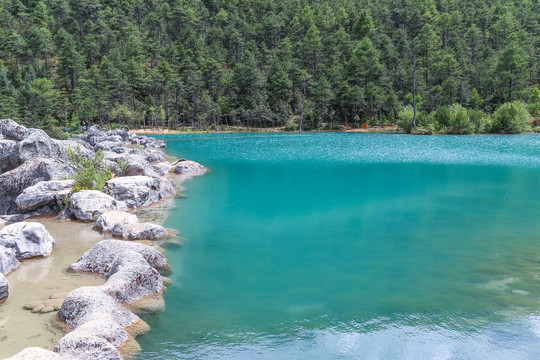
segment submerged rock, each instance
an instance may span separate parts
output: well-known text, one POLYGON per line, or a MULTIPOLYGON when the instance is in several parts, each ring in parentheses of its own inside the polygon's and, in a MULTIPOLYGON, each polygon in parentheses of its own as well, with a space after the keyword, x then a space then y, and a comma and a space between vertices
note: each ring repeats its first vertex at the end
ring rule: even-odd
POLYGON ((107 182, 103 190, 117 200, 125 201, 129 208, 134 208, 146 206, 153 204, 165 198, 175 195, 176 191, 176 185, 171 180, 163 178, 159 179, 146 176, 129 176, 111 179, 107 182))
POLYGON ((0 273, 0 303, 2 303, 8 297, 9 293, 9 288, 8 281, 2 273, 0 273))
POLYGON ((168 232, 163 226, 151 223, 145 222, 147 223, 142 223, 122 224, 118 223, 113 227, 112 232, 113 236, 121 237, 125 239, 136 240, 151 240, 162 239, 168 237, 168 232))
POLYGON ((138 219, 136 215, 121 211, 109 211, 99 216, 96 222, 96 227, 101 230, 105 232, 111 232, 117 224, 125 225, 138 223, 138 219))
POLYGON ((86 221, 93 221, 98 216, 106 212, 113 210, 126 211, 127 207, 125 203, 97 190, 82 190, 72 195, 70 203, 70 212, 76 219, 86 221))
POLYGON ((19 211, 24 212, 30 211, 46 205, 62 205, 65 201, 75 183, 75 180, 53 180, 49 181, 42 181, 34 185, 27 188, 16 198, 15 202, 19 211))
POLYGON ((17 258, 28 258, 47 255, 51 253, 55 241, 43 225, 39 223, 29 222, 22 222, 9 225, 0 230, 0 245, 14 250, 17 258))
POLYGON ((103 240, 82 255, 82 257, 68 268, 73 271, 92 272, 108 277, 112 268, 113 264, 120 253, 126 250, 131 250, 141 255, 151 267, 164 274, 171 272, 171 268, 166 259, 161 253, 152 247, 134 242, 119 240, 103 240))
POLYGON ((187 160, 181 160, 183 161, 178 161, 174 163, 173 162, 174 169, 174 173, 179 174, 191 175, 203 173, 207 171, 208 169, 202 165, 196 162, 187 160))
POLYGON ((15 250, 0 245, 0 273, 5 275, 9 273, 20 265, 20 263, 16 256, 15 250))

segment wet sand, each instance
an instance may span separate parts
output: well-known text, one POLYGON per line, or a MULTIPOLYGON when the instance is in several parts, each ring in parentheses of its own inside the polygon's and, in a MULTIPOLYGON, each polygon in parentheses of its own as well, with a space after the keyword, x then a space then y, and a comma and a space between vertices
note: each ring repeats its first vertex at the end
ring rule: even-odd
POLYGON ((34 313, 23 309, 24 304, 38 300, 44 300, 57 293, 71 291, 78 287, 88 285, 102 285, 105 280, 94 275, 66 272, 67 267, 78 260, 82 254, 98 242, 111 236, 101 234, 93 229, 93 223, 83 223, 52 218, 35 218, 27 221, 39 222, 44 225, 56 241, 52 254, 46 257, 21 261, 21 265, 7 276, 9 283, 10 293, 6 302, 0 306, 0 358, 12 356, 26 347, 37 346, 51 350, 64 333, 56 324, 57 310, 46 314, 34 313))

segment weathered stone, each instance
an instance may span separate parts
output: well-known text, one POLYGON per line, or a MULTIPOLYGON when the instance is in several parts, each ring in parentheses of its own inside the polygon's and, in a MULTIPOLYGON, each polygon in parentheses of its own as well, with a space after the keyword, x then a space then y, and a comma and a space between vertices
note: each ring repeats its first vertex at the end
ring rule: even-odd
POLYGON ((127 207, 125 203, 99 191, 93 190, 83 190, 72 195, 70 203, 70 210, 73 216, 77 219, 85 221, 92 221, 98 216, 108 211, 114 210, 123 211, 127 210, 127 207))
POLYGON ((165 157, 163 151, 156 149, 151 149, 146 151, 146 160, 151 163, 164 161, 165 157))
POLYGON ((18 164, 22 164, 28 161, 31 161, 38 157, 49 158, 60 160, 67 160, 66 154, 62 147, 47 135, 43 130, 27 128, 10 119, 2 119, 0 122, 0 133, 3 135, 4 139, 11 140, 16 142, 16 153, 15 157, 18 158, 18 164))
POLYGON ((19 266, 20 262, 16 257, 16 253, 14 249, 3 247, 5 246, 0 245, 0 274, 7 274, 19 266))
POLYGON ((80 259, 68 268, 73 271, 91 272, 99 274, 103 276, 108 277, 112 267, 119 253, 129 249, 141 255, 148 263, 151 266, 163 274, 170 272, 170 267, 165 257, 160 252, 149 246, 133 242, 118 240, 103 240, 82 255, 80 259))
POLYGON ((95 153, 92 146, 89 145, 86 141, 79 139, 73 138, 65 140, 54 140, 59 144, 66 150, 68 149, 76 153, 80 154, 80 156, 84 158, 88 158, 93 157, 95 153))
POLYGON ((22 222, 9 225, 0 230, 0 245, 14 250, 17 258, 28 258, 47 255, 51 253, 55 241, 43 225, 39 223, 29 222, 22 222))
POLYGON ((12 140, 0 140, 0 174, 13 169, 17 167, 21 164, 17 151, 17 142, 12 140))
POLYGON ((2 302, 8 297, 9 293, 9 288, 8 281, 3 274, 0 273, 0 303, 2 302))
POLYGON ((196 162, 187 160, 182 160, 184 161, 178 161, 174 163, 173 162, 174 169, 174 173, 179 174, 191 175, 203 173, 207 171, 207 168, 200 164, 196 162))
POLYGON ((39 158, 39 157, 14 169, 0 175, 0 214, 15 214, 17 211, 17 206, 15 200, 25 189, 42 181, 57 180, 68 177, 73 174, 73 166, 67 161, 59 159, 39 158))
POLYGON ((57 353, 40 348, 36 347, 30 347, 24 349, 17 354, 11 357, 4 360, 60 360, 65 359, 57 353))
POLYGON ((19 211, 24 212, 30 211, 46 205, 52 205, 63 204, 75 183, 75 180, 53 180, 49 181, 42 181, 34 185, 27 188, 16 198, 15 202, 19 211))
POLYGON ((170 179, 158 179, 145 176, 129 176, 111 179, 107 182, 104 188, 104 192, 108 193, 114 198, 118 200, 125 201, 129 208, 134 208, 151 205, 163 199, 175 195, 175 185, 170 179))
POLYGON ((122 140, 123 141, 127 141, 129 138, 129 134, 126 128, 124 128, 120 129, 108 130, 106 133, 107 136, 119 136, 122 140))
POLYGON ((172 165, 171 163, 167 161, 163 161, 155 164, 152 164, 152 169, 155 174, 159 177, 164 177, 171 171, 172 165))
POLYGON ((125 225, 130 224, 134 224, 138 222, 137 216, 126 212, 120 211, 109 211, 99 216, 96 222, 96 227, 101 230, 105 232, 111 232, 116 224, 120 224, 125 225))
POLYGON ((167 230, 163 226, 151 223, 145 222, 147 223, 142 223, 122 224, 118 223, 113 227, 112 231, 112 235, 126 239, 135 240, 153 240, 166 238, 168 234, 167 230))
POLYGON ((113 321, 109 320, 94 320, 80 326, 63 337, 54 348, 54 351, 66 358, 73 359, 105 359, 109 360, 116 359, 120 360, 123 358, 117 348, 128 340, 128 336, 125 330, 113 321))
POLYGON ((118 142, 106 140, 107 141, 102 141, 95 144, 94 148, 96 151, 101 149, 104 150, 112 151, 114 149, 123 147, 121 142, 118 142))
POLYGON ((146 261, 142 255, 131 250, 126 250, 119 253, 112 264, 108 279, 105 284, 101 286, 102 290, 113 297, 118 301, 122 303, 129 303, 161 292, 163 288, 163 282, 159 273, 146 261))
POLYGON ((110 319, 119 325, 123 328, 136 323, 140 320, 136 315, 125 309, 113 298, 102 291, 100 287, 94 287, 84 286, 74 290, 66 297, 58 314, 58 318, 72 328, 76 328, 81 325, 95 320, 110 319))

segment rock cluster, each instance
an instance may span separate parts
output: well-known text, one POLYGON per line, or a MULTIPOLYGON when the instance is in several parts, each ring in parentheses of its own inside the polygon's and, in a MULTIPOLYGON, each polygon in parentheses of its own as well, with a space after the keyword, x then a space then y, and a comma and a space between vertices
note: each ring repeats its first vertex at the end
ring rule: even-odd
POLYGON ((0 124, 0 214, 14 214, 18 211, 15 201, 16 197, 25 189, 41 181, 58 180, 66 177, 73 173, 73 169, 62 146, 52 139, 42 130, 26 128, 9 119, 1 119, 0 124))
MULTIPOLYGON (((96 228, 128 240, 153 240, 168 237, 168 231, 160 225, 143 222, 126 210, 149 206, 176 194, 176 184, 165 176, 172 173, 192 175, 208 171, 204 166, 190 161, 182 161, 174 165, 167 161, 161 148, 166 145, 163 141, 133 134, 124 129, 106 131, 98 126, 92 126, 85 134, 73 136, 67 140, 53 140, 42 131, 24 127, 8 119, 0 120, 0 214, 9 221, 19 221, 29 216, 56 213, 59 217, 87 221, 96 221, 96 228), (85 190, 72 193, 75 182, 67 179, 75 170, 69 161, 66 151, 75 151, 82 157, 92 158, 98 150, 103 152, 104 161, 117 176, 107 182, 102 190, 85 190)), ((148 331, 148 325, 136 315, 160 311, 165 307, 161 294, 171 285, 171 280, 162 276, 173 272, 165 257, 151 245, 123 240, 103 240, 82 255, 80 259, 69 267, 69 271, 93 273, 107 278, 104 285, 78 288, 69 293, 52 295, 49 299, 26 304, 24 308, 40 314, 58 310, 58 319, 73 329, 58 342, 53 352, 38 348, 28 348, 9 359, 123 359, 120 351, 128 343, 135 347, 134 337, 148 331)), ((0 302, 8 296, 8 283, 4 275, 19 266, 19 259, 49 255, 55 242, 42 224, 29 222, 7 224, 0 218, 0 302)))

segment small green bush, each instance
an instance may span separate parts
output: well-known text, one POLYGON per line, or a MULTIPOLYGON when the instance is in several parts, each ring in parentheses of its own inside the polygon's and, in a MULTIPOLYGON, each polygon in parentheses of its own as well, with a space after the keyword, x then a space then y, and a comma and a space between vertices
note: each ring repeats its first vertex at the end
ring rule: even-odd
POLYGON ((506 103, 500 106, 496 111, 493 117, 492 131, 499 133, 521 133, 530 129, 530 117, 525 104, 519 101, 513 101, 515 102, 506 103))
POLYGON ((470 120, 467 109, 456 103, 449 107, 450 117, 450 125, 451 133, 456 134, 473 134, 476 130, 473 124, 470 120))
POLYGON ((105 182, 112 178, 112 172, 106 165, 104 162, 104 157, 103 150, 98 150, 93 157, 85 157, 81 155, 80 147, 78 147, 74 150, 67 148, 66 152, 71 162, 75 168, 75 174, 74 176, 75 184, 73 188, 73 193, 83 190, 101 190, 105 184, 105 182))
POLYGON ((414 110, 412 106, 411 105, 407 105, 402 108, 398 113, 398 119, 397 123, 398 127, 402 128, 405 132, 409 133, 413 130, 413 126, 412 122, 414 114, 414 110))

